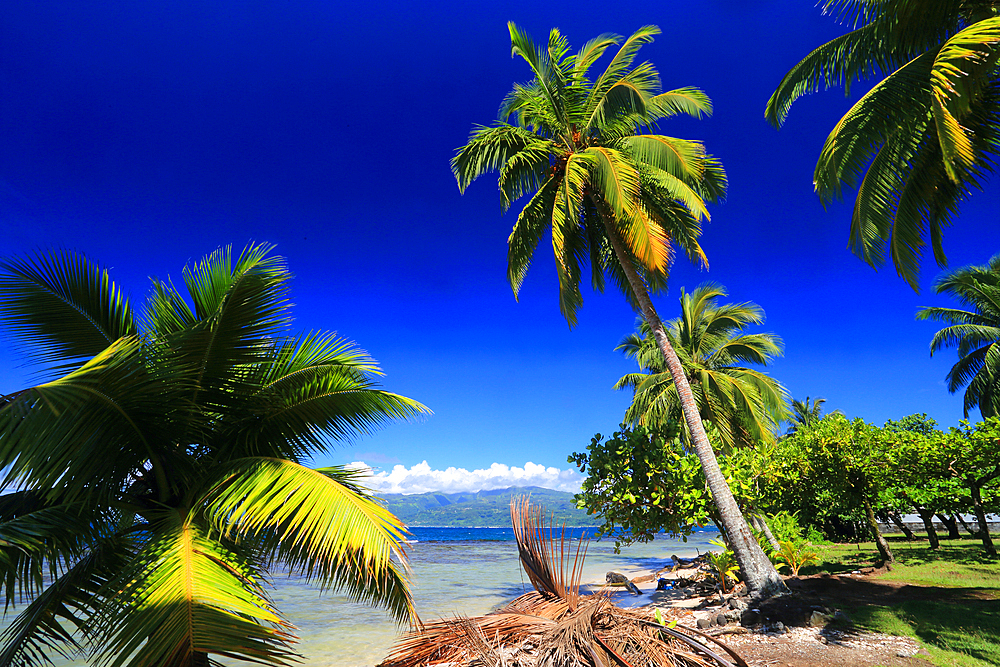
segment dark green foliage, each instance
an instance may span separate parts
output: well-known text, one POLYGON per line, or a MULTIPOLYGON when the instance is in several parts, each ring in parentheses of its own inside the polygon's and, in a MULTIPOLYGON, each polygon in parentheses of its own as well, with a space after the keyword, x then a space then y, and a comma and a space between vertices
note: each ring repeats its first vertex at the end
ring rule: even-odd
MULTIPOLYGON (((567 460, 589 474, 577 499, 579 506, 602 518, 601 534, 614 535, 617 546, 651 540, 655 534, 662 531, 685 535, 695 528, 717 521, 717 511, 711 500, 697 456, 688 452, 683 443, 676 423, 669 423, 658 429, 623 426, 607 441, 599 434, 595 435, 585 453, 574 453, 567 460)), ((719 460, 731 488, 737 488, 724 461, 719 460)))

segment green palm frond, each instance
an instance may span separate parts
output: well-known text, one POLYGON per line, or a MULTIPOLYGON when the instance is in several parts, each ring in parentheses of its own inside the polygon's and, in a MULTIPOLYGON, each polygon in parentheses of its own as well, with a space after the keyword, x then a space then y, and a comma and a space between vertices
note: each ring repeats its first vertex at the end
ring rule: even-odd
POLYGON ((713 109, 712 102, 704 92, 697 88, 691 87, 685 87, 662 93, 654 96, 649 100, 648 105, 652 111, 650 115, 651 119, 656 120, 683 114, 699 119, 713 115, 713 109))
POLYGON ((510 23, 512 55, 526 61, 534 77, 529 83, 515 84, 500 106, 500 121, 492 127, 475 126, 467 144, 457 149, 451 164, 460 192, 485 172, 498 172, 502 210, 527 197, 508 241, 508 278, 516 298, 545 229, 550 228, 560 291, 560 309, 572 327, 582 300, 580 285, 588 264, 593 288, 602 291, 608 277, 635 308, 639 304, 621 262, 629 262, 652 293, 664 289, 675 246, 682 248, 692 261, 708 264, 698 240, 702 221, 708 219, 707 202, 722 201, 727 184, 724 169, 699 143, 650 133, 655 122, 681 113, 700 118, 711 113, 711 100, 700 90, 688 87, 660 93, 660 76, 650 62, 635 64, 637 51, 661 31, 647 25, 625 39, 607 33, 587 42, 579 52, 571 55, 566 37, 553 29, 545 46, 536 43, 520 27, 510 23), (591 83, 586 74, 601 56, 620 43, 601 74, 591 83), (622 241, 621 258, 606 227, 614 228, 614 242, 622 241))
POLYGON ((626 137, 620 142, 622 149, 632 160, 649 166, 685 181, 698 181, 704 176, 705 162, 707 156, 704 147, 700 142, 683 140, 660 135, 637 135, 626 137))
MULTIPOLYGON (((244 458, 256 454, 304 460, 389 422, 428 412, 420 402, 386 391, 375 380, 381 373, 374 359, 354 344, 326 334, 288 335, 287 268, 266 246, 256 244, 236 256, 224 248, 185 270, 189 301, 168 282, 154 280, 145 319, 149 329, 101 343, 87 360, 55 379, 1 398, 0 403, 0 485, 23 490, 0 497, 0 573, 8 604, 29 602, 5 634, 0 666, 34 667, 80 647, 97 654, 98 664, 186 667, 211 664, 216 656, 283 666, 294 660, 292 627, 280 617, 261 588, 265 560, 288 563, 363 600, 387 606, 398 619, 410 620, 412 607, 405 577, 385 549, 397 547, 399 523, 342 471, 312 472, 287 461, 282 474, 249 473, 244 458), (245 535, 235 526, 229 539, 226 523, 237 515, 218 510, 211 529, 203 525, 207 489, 219 489, 220 473, 247 498, 255 480, 263 486, 256 497, 282 505, 264 534, 245 535), (347 545, 334 561, 312 548, 347 545), (325 521, 322 536, 309 521, 325 521)), ((78 268, 78 255, 56 252, 35 274, 70 275, 78 268)), ((120 292, 93 266, 89 273, 109 294, 93 303, 113 303, 120 292)), ((42 331, 51 315, 44 306, 38 320, 42 331)), ((18 288, 31 295, 37 287, 27 284, 18 288)))
MULTIPOLYGON (((717 283, 704 283, 689 294, 681 292, 681 317, 666 323, 666 333, 690 382, 695 401, 703 420, 710 420, 716 427, 720 443, 727 448, 759 442, 772 442, 780 422, 788 418, 788 393, 782 385, 758 370, 742 367, 740 363, 752 363, 764 366, 782 353, 781 338, 769 333, 743 333, 745 327, 763 323, 763 311, 754 303, 718 304, 717 300, 727 295, 725 289, 717 283)), ((626 414, 628 423, 654 426, 669 421, 682 422, 680 398, 673 379, 667 370, 647 324, 641 323, 637 331, 623 338, 616 349, 637 362, 641 372, 620 377, 615 389, 633 389, 633 400, 626 414)), ((691 436, 685 429, 684 435, 686 442, 691 436)))
POLYGON ((519 214, 508 240, 508 279, 516 300, 531 263, 533 255, 545 232, 551 224, 551 217, 561 180, 551 176, 532 197, 519 214))
POLYGON ((32 363, 53 366, 56 371, 64 371, 99 353, 119 338, 136 334, 138 330, 128 299, 106 272, 85 256, 67 251, 58 251, 49 255, 40 254, 23 259, 13 258, 0 261, 0 321, 14 340, 32 350, 32 363))
POLYGON ((28 600, 38 595, 45 585, 46 578, 57 578, 65 567, 83 554, 89 541, 94 537, 93 517, 85 514, 84 507, 78 504, 48 505, 40 493, 27 491, 18 491, 0 496, 0 579, 3 583, 7 607, 18 601, 28 600))
POLYGON ((589 69, 606 51, 610 46, 618 44, 621 40, 620 36, 610 33, 605 33, 586 42, 575 57, 572 62, 574 69, 574 74, 580 79, 584 78, 589 69))
POLYGON ((270 545, 268 558, 320 582, 323 587, 343 591, 356 600, 385 606, 398 621, 418 622, 407 584, 404 527, 378 500, 360 491, 356 484, 357 474, 340 468, 310 469, 289 461, 259 458, 234 461, 219 473, 220 482, 205 497, 207 516, 219 530, 236 539, 263 540, 270 545))
POLYGON ((196 654, 211 654, 268 665, 292 665, 297 657, 292 648, 291 626, 279 616, 267 596, 253 567, 241 556, 227 549, 206 530, 171 511, 159 517, 157 534, 136 556, 116 580, 117 590, 100 608, 90 627, 99 648, 99 664, 120 667, 180 666, 193 664, 196 654))
POLYGON ((239 411, 230 411, 230 416, 217 426, 224 434, 231 430, 239 434, 220 444, 225 456, 276 456, 297 460, 328 450, 332 441, 347 441, 361 434, 371 433, 390 421, 408 419, 431 411, 417 401, 383 390, 371 376, 381 374, 374 361, 354 344, 334 338, 332 334, 320 334, 286 341, 273 352, 274 364, 263 367, 259 387, 252 395, 247 396, 239 411))
POLYGON ((776 127, 782 124, 794 99, 820 88, 843 85, 848 92, 851 81, 878 76, 884 77, 834 126, 818 160, 814 178, 817 192, 824 203, 842 195, 842 186, 857 188, 849 244, 857 255, 877 269, 888 257, 898 272, 916 291, 923 248, 929 244, 939 266, 946 266, 941 231, 957 213, 959 205, 995 167, 1000 127, 997 63, 1000 58, 1000 22, 991 4, 933 0, 886 0, 878 2, 829 1, 823 9, 838 9, 856 28, 818 48, 789 71, 769 100, 765 115, 776 127))
POLYGON ((487 173, 500 171, 512 157, 521 151, 531 147, 533 151, 544 145, 550 145, 529 130, 499 121, 495 126, 476 126, 470 136, 469 142, 457 151, 455 156, 451 161, 451 167, 462 192, 478 177, 487 173))
POLYGON ((985 265, 963 267, 944 274, 935 281, 935 289, 940 294, 948 294, 972 310, 938 307, 921 309, 917 314, 918 319, 939 321, 950 324, 935 334, 930 344, 931 355, 947 347, 956 347, 959 359, 947 374, 948 388, 951 394, 966 386, 963 402, 966 419, 972 409, 978 406, 984 418, 997 414, 1000 409, 1000 255, 996 255, 985 265))
POLYGON ((159 378, 144 371, 142 341, 136 338, 121 338, 78 369, 60 378, 23 392, 0 410, 7 417, 0 420, 0 465, 6 466, 4 485, 44 491, 49 490, 67 503, 92 494, 96 491, 113 495, 148 461, 162 485, 167 481, 148 419, 167 397, 161 392, 159 378))
POLYGON ((131 552, 132 541, 126 537, 114 536, 93 541, 87 553, 36 595, 20 614, 16 616, 0 636, 0 667, 39 667, 52 664, 49 655, 54 654, 67 658, 74 658, 85 652, 85 645, 78 640, 84 638, 88 619, 96 610, 102 596, 108 592, 108 584, 127 562, 126 558, 131 552))

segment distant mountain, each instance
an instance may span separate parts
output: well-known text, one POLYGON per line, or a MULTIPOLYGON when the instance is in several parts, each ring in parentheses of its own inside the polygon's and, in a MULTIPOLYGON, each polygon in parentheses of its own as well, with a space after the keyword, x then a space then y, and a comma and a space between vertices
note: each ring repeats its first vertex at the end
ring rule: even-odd
POLYGON ((532 503, 543 506, 546 517, 554 516, 553 524, 557 526, 565 524, 570 527, 599 525, 601 521, 574 506, 573 494, 536 487, 511 487, 503 489, 462 493, 430 493, 406 495, 400 494, 380 494, 385 500, 389 509, 408 526, 465 527, 510 527, 510 497, 529 495, 532 503))

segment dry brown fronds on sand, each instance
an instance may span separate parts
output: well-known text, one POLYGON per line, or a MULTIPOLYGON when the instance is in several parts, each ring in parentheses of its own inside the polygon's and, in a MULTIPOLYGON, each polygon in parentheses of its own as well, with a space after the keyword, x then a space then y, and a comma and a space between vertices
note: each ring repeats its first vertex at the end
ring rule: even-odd
POLYGON ((574 553, 564 527, 557 540, 552 530, 544 530, 541 510, 522 499, 512 502, 511 514, 521 562, 536 591, 520 596, 496 612, 482 616, 447 619, 425 623, 423 628, 404 634, 379 667, 420 667, 434 665, 471 667, 747 667, 745 661, 723 643, 688 628, 657 624, 651 611, 622 609, 601 594, 586 596, 579 593, 587 541, 578 543, 574 553))

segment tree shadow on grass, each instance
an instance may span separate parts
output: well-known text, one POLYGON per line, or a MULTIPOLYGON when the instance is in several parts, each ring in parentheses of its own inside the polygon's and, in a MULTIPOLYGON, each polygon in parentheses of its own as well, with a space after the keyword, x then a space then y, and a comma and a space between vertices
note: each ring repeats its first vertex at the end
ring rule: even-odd
MULTIPOLYGON (((902 601, 888 608, 870 605, 853 608, 851 616, 856 625, 865 629, 884 632, 891 630, 899 622, 905 623, 915 637, 928 644, 941 649, 962 653, 994 665, 1000 664, 1000 600, 971 600, 964 596, 959 599, 917 600, 902 601)), ((959 592, 965 589, 939 589, 942 593, 959 592)))

